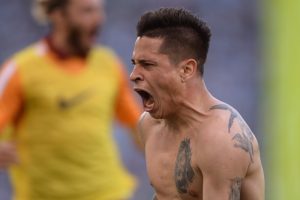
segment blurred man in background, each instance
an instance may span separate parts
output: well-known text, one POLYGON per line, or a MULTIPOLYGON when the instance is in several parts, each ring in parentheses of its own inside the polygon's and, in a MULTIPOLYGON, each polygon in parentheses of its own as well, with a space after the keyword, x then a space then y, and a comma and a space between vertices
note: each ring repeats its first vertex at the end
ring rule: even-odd
MULTIPOLYGON (((98 31, 105 19, 102 0, 35 0, 36 14, 40 20, 49 21, 51 29, 48 36, 15 55, 3 66, 0 77, 0 127, 1 131, 10 123, 13 127, 12 141, 0 143, 0 168, 5 169, 9 167, 13 185, 15 200, 124 200, 129 199, 133 193, 135 185, 134 179, 122 166, 111 132, 114 115, 131 129, 133 134, 139 114, 139 109, 129 89, 126 74, 122 68, 121 63, 110 49, 103 47, 93 47, 98 31)), ((136 135, 132 134, 133 138, 137 142, 136 135)))

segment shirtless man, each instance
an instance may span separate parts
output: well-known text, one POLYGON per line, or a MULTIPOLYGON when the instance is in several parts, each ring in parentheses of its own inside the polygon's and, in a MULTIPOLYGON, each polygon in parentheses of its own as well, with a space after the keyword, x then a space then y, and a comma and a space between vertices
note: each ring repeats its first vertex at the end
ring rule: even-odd
POLYGON ((132 60, 134 68, 131 74, 131 79, 134 83, 134 89, 142 97, 145 113, 140 117, 139 130, 144 144, 148 174, 156 193, 153 199, 164 200, 264 200, 264 177, 257 140, 245 122, 237 111, 227 104, 213 97, 206 88, 203 78, 203 68, 209 45, 210 31, 205 23, 184 9, 163 8, 158 10, 145 13, 141 18, 137 26, 137 39, 134 47, 132 60))

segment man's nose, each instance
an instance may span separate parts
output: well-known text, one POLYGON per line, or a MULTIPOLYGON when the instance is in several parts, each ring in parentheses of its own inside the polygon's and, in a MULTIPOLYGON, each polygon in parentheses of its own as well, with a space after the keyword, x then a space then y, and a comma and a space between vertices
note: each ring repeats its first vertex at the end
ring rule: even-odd
POLYGON ((137 71, 136 67, 134 67, 130 75, 130 80, 134 82, 135 83, 139 82, 137 81, 142 81, 143 80, 143 76, 137 71))

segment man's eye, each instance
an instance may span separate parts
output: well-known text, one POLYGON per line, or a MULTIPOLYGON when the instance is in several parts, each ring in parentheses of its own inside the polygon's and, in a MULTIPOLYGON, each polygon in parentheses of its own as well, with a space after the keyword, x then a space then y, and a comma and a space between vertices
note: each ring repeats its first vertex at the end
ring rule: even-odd
POLYGON ((149 67, 154 65, 151 63, 145 63, 141 64, 145 67, 149 67))

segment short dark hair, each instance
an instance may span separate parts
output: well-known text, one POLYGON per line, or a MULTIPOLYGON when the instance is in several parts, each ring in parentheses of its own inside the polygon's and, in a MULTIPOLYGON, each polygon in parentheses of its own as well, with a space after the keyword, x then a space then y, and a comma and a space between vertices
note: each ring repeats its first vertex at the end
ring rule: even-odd
POLYGON ((45 0, 41 2, 43 3, 42 4, 46 13, 49 14, 53 12, 54 10, 64 8, 68 5, 69 1, 70 0, 45 0))
POLYGON ((166 53, 173 62, 178 63, 178 62, 188 58, 193 58, 197 61, 200 74, 203 75, 204 69, 203 65, 204 65, 209 47, 209 43, 211 35, 211 31, 205 22, 185 9, 181 8, 161 8, 154 11, 149 11, 142 15, 137 25, 137 36, 140 37, 144 36, 152 38, 161 38, 164 40, 160 50, 162 53, 166 53))

